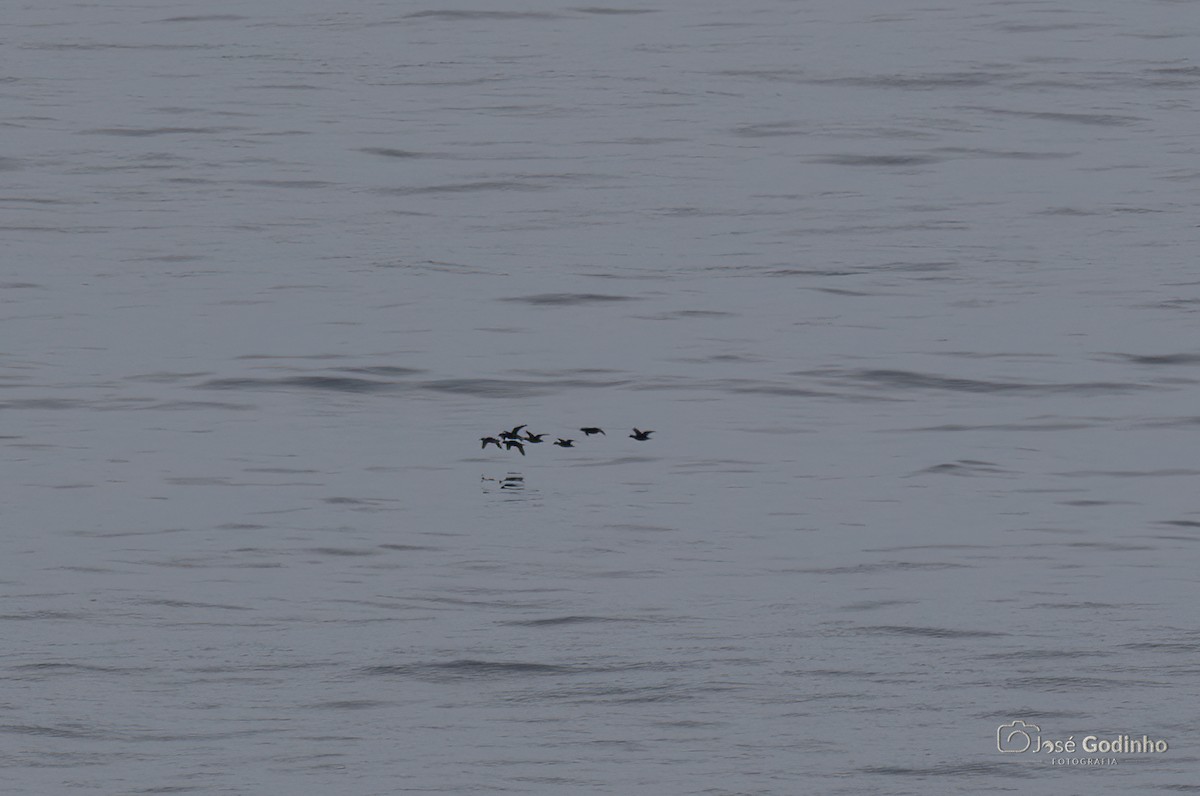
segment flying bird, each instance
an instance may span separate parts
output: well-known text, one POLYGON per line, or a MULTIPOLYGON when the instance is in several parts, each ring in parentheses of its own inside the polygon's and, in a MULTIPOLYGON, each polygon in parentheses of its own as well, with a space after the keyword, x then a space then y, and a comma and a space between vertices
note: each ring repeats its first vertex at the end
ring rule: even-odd
POLYGON ((501 447, 501 443, 497 438, 488 436, 481 438, 481 449, 485 449, 488 444, 494 444, 499 450, 501 447))
POLYGON ((525 428, 526 424, 522 424, 513 428, 511 431, 501 431, 498 436, 502 439, 507 440, 512 440, 519 439, 519 434, 521 429, 525 428))
POLYGON ((604 431, 597 427, 585 427, 580 429, 586 436, 590 436, 596 434, 606 435, 604 431))
POLYGON ((530 432, 526 432, 526 436, 524 439, 525 442, 532 443, 540 443, 544 440, 541 439, 547 434, 534 434, 530 432))
POLYGON ((514 448, 518 449, 523 457, 525 454, 524 445, 519 441, 511 439, 506 439, 504 443, 507 450, 510 450, 514 448))
POLYGON ((565 448, 569 448, 573 447, 573 439, 564 439, 560 438, 552 444, 565 448))
POLYGON ((628 436, 636 440, 643 441, 648 440, 653 432, 653 430, 641 431, 635 427, 632 434, 628 436))

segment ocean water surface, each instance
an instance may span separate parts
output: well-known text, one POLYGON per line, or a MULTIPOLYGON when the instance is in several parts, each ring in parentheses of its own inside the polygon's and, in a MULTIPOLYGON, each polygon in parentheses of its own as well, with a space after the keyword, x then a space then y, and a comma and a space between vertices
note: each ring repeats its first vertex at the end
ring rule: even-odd
POLYGON ((0 595, 0 755, 8 794, 413 793, 909 794, 1185 792, 1196 788, 1199 626, 1194 609, 1200 556, 1197 224, 1200 20, 1194 2, 644 2, 585 6, 548 2, 141 2, 54 7, 26 2, 8 8, 0 170, 0 595), (547 437, 519 452, 480 447, 480 438, 520 424, 547 437), (1000 729, 1016 720, 1035 744, 1074 740, 1078 753, 1018 751, 1000 729), (1164 752, 1085 752, 1083 740, 1165 740, 1164 752))

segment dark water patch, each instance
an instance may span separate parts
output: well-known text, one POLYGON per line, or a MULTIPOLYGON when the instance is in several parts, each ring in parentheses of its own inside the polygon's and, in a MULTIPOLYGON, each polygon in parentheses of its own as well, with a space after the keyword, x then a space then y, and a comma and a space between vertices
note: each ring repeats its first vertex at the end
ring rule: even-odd
POLYGON ((527 181, 513 180, 483 180, 471 182, 412 187, 404 187, 377 189, 381 193, 400 196, 453 194, 498 191, 539 191, 548 189, 550 186, 527 181))
POLYGON ((25 289, 44 289, 44 286, 36 283, 20 282, 0 282, 0 289, 6 290, 25 289))
POLYGON ((1185 353, 1154 355, 1140 355, 1115 353, 1107 356, 1120 359, 1134 364, 1147 365, 1200 365, 1200 353, 1185 353))
POLYGON ((793 568, 774 570, 781 573, 795 574, 844 575, 871 574, 882 571, 932 571, 962 568, 973 568, 971 565, 947 562, 916 562, 894 561, 838 567, 820 568, 793 568))
POLYGON ((584 668, 540 663, 460 659, 446 662, 430 662, 409 664, 368 666, 358 669, 359 674, 371 677, 403 677, 444 682, 477 679, 491 680, 500 677, 517 677, 578 674, 589 670, 584 668))
POLYGON ((887 599, 883 600, 874 600, 857 602, 842 606, 841 610, 859 612, 877 610, 890 607, 915 604, 916 601, 911 600, 893 599, 887 599))
POLYGON ((523 303, 538 306, 576 306, 584 304, 621 302, 636 300, 638 297, 610 294, 576 293, 546 293, 525 296, 507 297, 499 299, 501 301, 523 303))
POLYGON ((899 626, 885 625, 883 626, 866 626, 855 629, 857 633, 873 635, 909 636, 942 639, 973 638, 989 638, 1010 636, 1004 632, 913 626, 899 626))
POLYGON ((418 152, 414 151, 380 147, 360 148, 358 151, 383 157, 399 159, 416 159, 432 156, 428 153, 418 152))
POLYGON ((1028 607, 1037 610, 1045 609, 1066 610, 1110 610, 1128 608, 1130 605, 1121 605, 1086 601, 1082 602, 1048 603, 1046 602, 1033 604, 1028 607))
POLYGON ((87 405, 87 402, 71 399, 45 398, 31 398, 29 399, 15 399, 7 401, 0 401, 0 409, 66 410, 79 408, 87 405))
POLYGON ((40 610, 21 613, 0 614, 0 621, 42 621, 65 620, 77 620, 87 618, 84 614, 68 612, 47 610, 40 610))
POLYGON ((966 762, 968 763, 948 764, 920 767, 884 766, 869 766, 858 769, 861 773, 893 777, 911 777, 922 778, 946 776, 951 777, 985 777, 1008 778, 1027 778, 1034 775, 1031 767, 995 762, 966 762))
POLYGON ((1132 206, 1111 206, 1107 212, 1112 213, 1137 214, 1162 213, 1169 212, 1163 209, 1132 206))
POLYGON ((805 77, 809 72, 799 69, 781 68, 779 69, 733 69, 719 70, 711 74, 727 77, 744 77, 773 82, 782 82, 795 83, 806 82, 805 77))
POLYGON ((1158 546, 1110 542, 1077 541, 1079 542, 1031 543, 1027 544, 1028 547, 1056 547, 1076 549, 1096 550, 1110 552, 1140 552, 1158 550, 1158 546))
POLYGON ((1174 653, 1194 655, 1200 651, 1200 643, 1196 642, 1190 643, 1168 642, 1136 642, 1117 645, 1122 648, 1139 651, 1174 653))
POLYGON ((1025 688, 1056 693, 1079 691, 1089 691, 1110 692, 1114 689, 1120 689, 1140 687, 1147 688, 1170 687, 1167 683, 1156 682, 1145 679, 1144 674, 1133 673, 1126 679, 1079 676, 1042 676, 1015 678, 1007 679, 1004 684, 1006 688, 1025 688))
POLYGON ((1164 521, 1163 524, 1180 527, 1196 528, 1200 528, 1200 522, 1188 520, 1174 520, 1170 521, 1164 521))
POLYGON ((378 551, 371 549, 339 548, 332 547, 319 547, 315 548, 310 548, 306 551, 313 554, 327 556, 350 557, 365 557, 378 555, 378 551))
POLYGON ((1188 477, 1200 475, 1200 470, 1182 469, 1161 469, 1159 470, 1133 471, 1118 471, 1090 470, 1063 472, 1054 474, 1061 477, 1106 477, 1129 478, 1188 477))
POLYGON ((191 666, 185 664, 175 667, 181 670, 194 673, 205 674, 229 674, 267 672, 285 672, 297 670, 311 669, 332 668, 334 665, 321 661, 308 660, 302 661, 236 663, 208 664, 203 664, 191 666))
POLYGON ((194 379, 208 375, 210 373, 203 371, 195 372, 162 372, 142 374, 136 374, 131 376, 125 377, 126 381, 157 383, 172 383, 184 380, 194 379))
POLYGON ((807 269, 799 268, 784 268, 766 272, 766 276, 800 276, 821 278, 851 276, 858 276, 862 275, 862 271, 851 270, 807 269))
MULTIPOLYGON (((582 143, 602 145, 623 145, 646 146, 674 143, 683 143, 689 139, 670 137, 656 137, 634 136, 634 137, 588 141, 582 143)), ((591 273, 585 275, 597 278, 620 279, 631 279, 635 278, 646 279, 654 279, 658 277, 650 276, 639 276, 618 274, 591 273)))
POLYGON ((399 366, 380 365, 378 366, 368 366, 344 368, 336 369, 341 372, 361 374, 370 376, 393 377, 398 377, 415 375, 426 372, 425 369, 399 366))
POLYGON ((214 14, 210 15, 180 16, 148 21, 151 23, 180 23, 203 22, 228 22, 245 20, 250 18, 234 14, 214 14))
POLYGON ((1040 215, 1076 217, 1084 217, 1098 215, 1102 215, 1098 211, 1088 210, 1070 207, 1054 207, 1041 210, 1035 212, 1040 215))
POLYGON ((940 162, 944 159, 929 155, 872 155, 838 154, 808 159, 810 162, 846 166, 865 166, 888 167, 926 165, 940 162))
POLYGON ((1017 351, 942 351, 937 353, 943 357, 960 357, 964 359, 1009 359, 1015 361, 1041 360, 1053 358, 1055 354, 1040 354, 1035 352, 1017 351))
POLYGON ((674 527, 632 523, 617 523, 606 526, 614 530, 618 530, 644 532, 673 532, 680 529, 674 527))
POLYGON ((728 683, 705 683, 702 689, 691 683, 669 682, 660 684, 633 686, 618 684, 582 684, 574 686, 543 689, 533 692, 524 692, 510 696, 509 701, 523 703, 548 701, 582 705, 599 704, 628 705, 633 704, 670 704, 698 699, 700 690, 705 694, 738 689, 739 685, 728 683))
POLYGON ((238 390, 253 390, 262 389, 273 390, 306 389, 310 390, 355 393, 368 393, 397 389, 400 385, 391 382, 345 377, 319 376, 293 376, 276 378, 233 378, 215 379, 202 383, 199 387, 205 389, 238 390))
POLYGON ((226 523, 216 526, 216 529, 221 530, 264 530, 270 526, 246 523, 226 523))
POLYGON ((642 9, 628 8, 606 7, 578 7, 569 9, 580 13, 599 15, 636 15, 658 13, 658 9, 642 9))
POLYGON ((935 465, 916 472, 915 475, 928 474, 943 474, 968 477, 972 476, 1002 474, 1011 473, 1012 471, 1004 469, 993 463, 975 460, 960 460, 956 462, 935 465))
MULTIPOLYGON (((245 87, 246 90, 312 90, 321 91, 330 90, 326 87, 311 84, 297 83, 283 84, 271 83, 245 87)), ((285 135, 308 135, 308 131, 281 131, 272 133, 262 133, 256 134, 261 136, 272 135, 280 136, 285 135)))
POLYGON ((547 12, 519 11, 450 10, 424 10, 403 15, 405 19, 424 19, 471 20, 520 21, 525 20, 554 19, 560 18, 559 14, 547 12))
POLYGON ((811 78, 803 82, 818 85, 827 85, 872 88, 916 90, 925 90, 951 88, 970 88, 990 85, 1014 77, 1008 73, 976 71, 906 75, 902 74, 887 74, 818 78, 811 78))
POLYGON ((704 319, 730 317, 736 317, 736 313, 722 311, 708 310, 680 310, 650 315, 638 315, 633 317, 644 320, 670 320, 694 318, 704 319))
POLYGON ((161 598, 147 598, 133 601, 140 604, 172 608, 189 608, 216 609, 234 611, 250 611, 255 609, 248 606, 194 602, 161 598))
POLYGON ((0 724, 0 733, 41 737, 69 739, 92 739, 111 740, 111 734, 106 730, 82 729, 77 726, 73 727, 34 725, 0 724))
POLYGON ((822 391, 785 384, 774 383, 748 379, 727 379, 723 380, 672 384, 652 382, 638 385, 633 389, 644 390, 666 390, 673 389, 702 390, 707 389, 739 394, 750 394, 792 397, 826 397, 832 395, 827 391, 822 391))
POLYGON ((1091 23, 1061 22, 1047 22, 1045 23, 995 23, 991 27, 1004 32, 1022 34, 1049 32, 1055 32, 1093 28, 1099 27, 1091 23))
POLYGON ((994 114, 1016 116, 1029 119, 1099 126, 1124 126, 1146 121, 1139 117, 1104 114, 1074 113, 1043 111, 1023 111, 1007 109, 980 107, 967 107, 963 110, 970 110, 981 111, 994 114))
POLYGON ((806 677, 851 677, 857 679, 871 679, 880 676, 881 672, 875 671, 855 669, 828 669, 819 668, 811 669, 788 670, 780 673, 786 676, 793 677, 799 676, 806 677))
POLYGON ((500 622, 499 624, 514 626, 533 627, 549 627, 565 625, 618 622, 639 621, 635 620, 598 616, 580 615, 571 615, 567 616, 529 620, 515 620, 500 622))
POLYGON ((1088 650, 1021 649, 1013 651, 989 653, 980 656, 985 659, 1013 661, 1031 661, 1088 658, 1095 657, 1108 657, 1114 654, 1108 651, 1088 650))
POLYGON ((81 134, 133 137, 145 137, 165 135, 208 135, 228 132, 240 129, 232 127, 159 127, 157 128, 98 128, 81 131, 81 134))
POLYGON ((642 463, 658 461, 659 457, 637 456, 627 456, 609 460, 594 462, 571 462, 570 467, 595 467, 618 466, 636 463, 642 463))
POLYGON ((147 410, 156 411, 187 411, 212 409, 226 411, 247 411, 256 410, 258 406, 251 404, 242 404, 225 402, 203 401, 167 401, 131 408, 141 411, 147 410))
POLYGON ((958 269, 959 263, 951 261, 901 262, 891 262, 873 266, 869 266, 866 270, 870 272, 894 272, 917 273, 938 273, 958 269))
MULTIPOLYGON (((438 597, 417 597, 407 598, 410 602, 427 603, 452 606, 456 608, 484 608, 517 611, 530 610, 540 610, 545 608, 545 603, 536 601, 521 601, 510 599, 499 600, 477 599, 471 599, 459 597, 438 597)), ((486 594, 494 594, 496 590, 467 589, 473 593, 486 594)), ((548 589, 543 590, 534 589, 525 591, 553 591, 548 589)))
POLYGON ((27 44, 21 45, 23 49, 28 49, 54 51, 90 51, 113 50, 176 50, 215 49, 220 45, 208 44, 144 44, 106 43, 89 42, 87 43, 49 43, 27 44))
POLYGON ((238 360, 318 360, 345 359, 347 355, 341 354, 325 353, 327 354, 287 355, 277 355, 255 354, 240 355, 235 358, 238 360))
POLYGON ((1200 416, 1186 416, 1188 417, 1165 418, 1141 421, 1135 425, 1146 428, 1163 428, 1180 427, 1200 425, 1200 416))
POLYGON ((484 379, 448 379, 425 382, 417 386, 422 389, 434 392, 465 395, 487 398, 525 398, 545 395, 555 391, 551 385, 527 381, 482 378, 484 379))
MULTIPOLYGON (((878 369, 851 371, 825 371, 826 374, 893 390, 928 390, 979 393, 1020 393, 1049 394, 1064 393, 1087 394, 1119 393, 1136 390, 1157 389, 1149 385, 1114 382, 1044 383, 970 379, 901 370, 878 369)), ((822 371, 815 371, 812 375, 822 375, 822 371)))
POLYGON ((0 231, 25 232, 45 232, 71 234, 102 234, 112 230, 102 227, 86 227, 77 225, 63 226, 17 225, 7 225, 0 225, 0 231))
POLYGON ((437 550, 441 548, 429 546, 413 545, 386 543, 378 545, 382 549, 401 552, 416 551, 428 551, 437 550))
POLYGON ((152 670, 145 667, 118 667, 83 664, 52 662, 41 662, 39 663, 22 664, 10 667, 8 671, 21 674, 40 675, 74 675, 82 673, 117 674, 142 675, 152 670))
POLYGON ((377 708, 382 707, 391 707, 394 703, 378 700, 336 700, 332 701, 320 702, 309 705, 308 708, 319 710, 335 710, 339 711, 350 710, 360 710, 377 708))
POLYGON ((298 189, 317 188, 324 188, 337 184, 324 181, 316 180, 278 180, 263 179, 259 180, 243 180, 237 181, 238 184, 258 187, 279 188, 294 188, 298 189))
POLYGON ((1077 430, 1093 428, 1097 424, 1077 422, 1061 422, 1059 423, 1010 423, 971 425, 955 424, 927 427, 921 427, 898 430, 904 432, 952 432, 975 431, 1054 431, 1077 430))
POLYGON ((1077 152, 1037 152, 1018 150, 996 150, 977 148, 953 147, 939 147, 930 151, 952 155, 961 155, 965 156, 1001 159, 1028 160, 1045 160, 1070 158, 1076 156, 1077 152))
POLYGON ((356 498, 339 496, 320 499, 325 503, 335 505, 345 505, 376 506, 391 502, 397 502, 393 499, 379 498, 356 498))
POLYGON ((738 136, 750 138, 757 138, 810 135, 811 131, 792 122, 776 122, 742 125, 734 128, 732 132, 738 136))
POLYGON ((165 479, 167 483, 174 485, 187 486, 233 486, 238 485, 226 478, 216 477, 172 477, 165 479))

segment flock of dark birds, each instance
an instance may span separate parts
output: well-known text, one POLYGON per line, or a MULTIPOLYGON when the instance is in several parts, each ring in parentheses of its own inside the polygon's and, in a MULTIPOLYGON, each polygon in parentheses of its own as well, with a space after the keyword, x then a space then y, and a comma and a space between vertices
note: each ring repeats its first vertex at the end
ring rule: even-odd
MULTIPOLYGON (((509 430, 500 432, 495 436, 480 437, 481 448, 486 449, 488 445, 495 445, 498 449, 511 450, 515 449, 524 457, 526 444, 541 444, 546 434, 534 434, 526 430, 525 436, 521 436, 521 431, 527 427, 525 423, 509 430)), ((640 441, 649 440, 652 430, 641 430, 633 428, 630 438, 640 441)), ((585 436, 600 435, 607 436, 601 428, 595 427, 584 427, 579 429, 585 436)), ((558 438, 551 444, 564 448, 574 448, 574 439, 558 438)))

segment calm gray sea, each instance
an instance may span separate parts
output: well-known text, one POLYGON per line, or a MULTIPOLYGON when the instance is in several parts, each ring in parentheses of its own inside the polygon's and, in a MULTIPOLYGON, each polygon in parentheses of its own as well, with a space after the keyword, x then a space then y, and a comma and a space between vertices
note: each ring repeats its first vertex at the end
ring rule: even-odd
POLYGON ((1188 793, 1200 788, 1200 489, 1200 227, 1200 4, 1193 0, 743 0, 651 0, 580 6, 546 0, 13 3, 6 4, 0 82, 0 751, 5 796, 77 794, 741 794, 1188 793), (524 452, 481 449, 479 439, 522 423, 547 437, 524 452))

